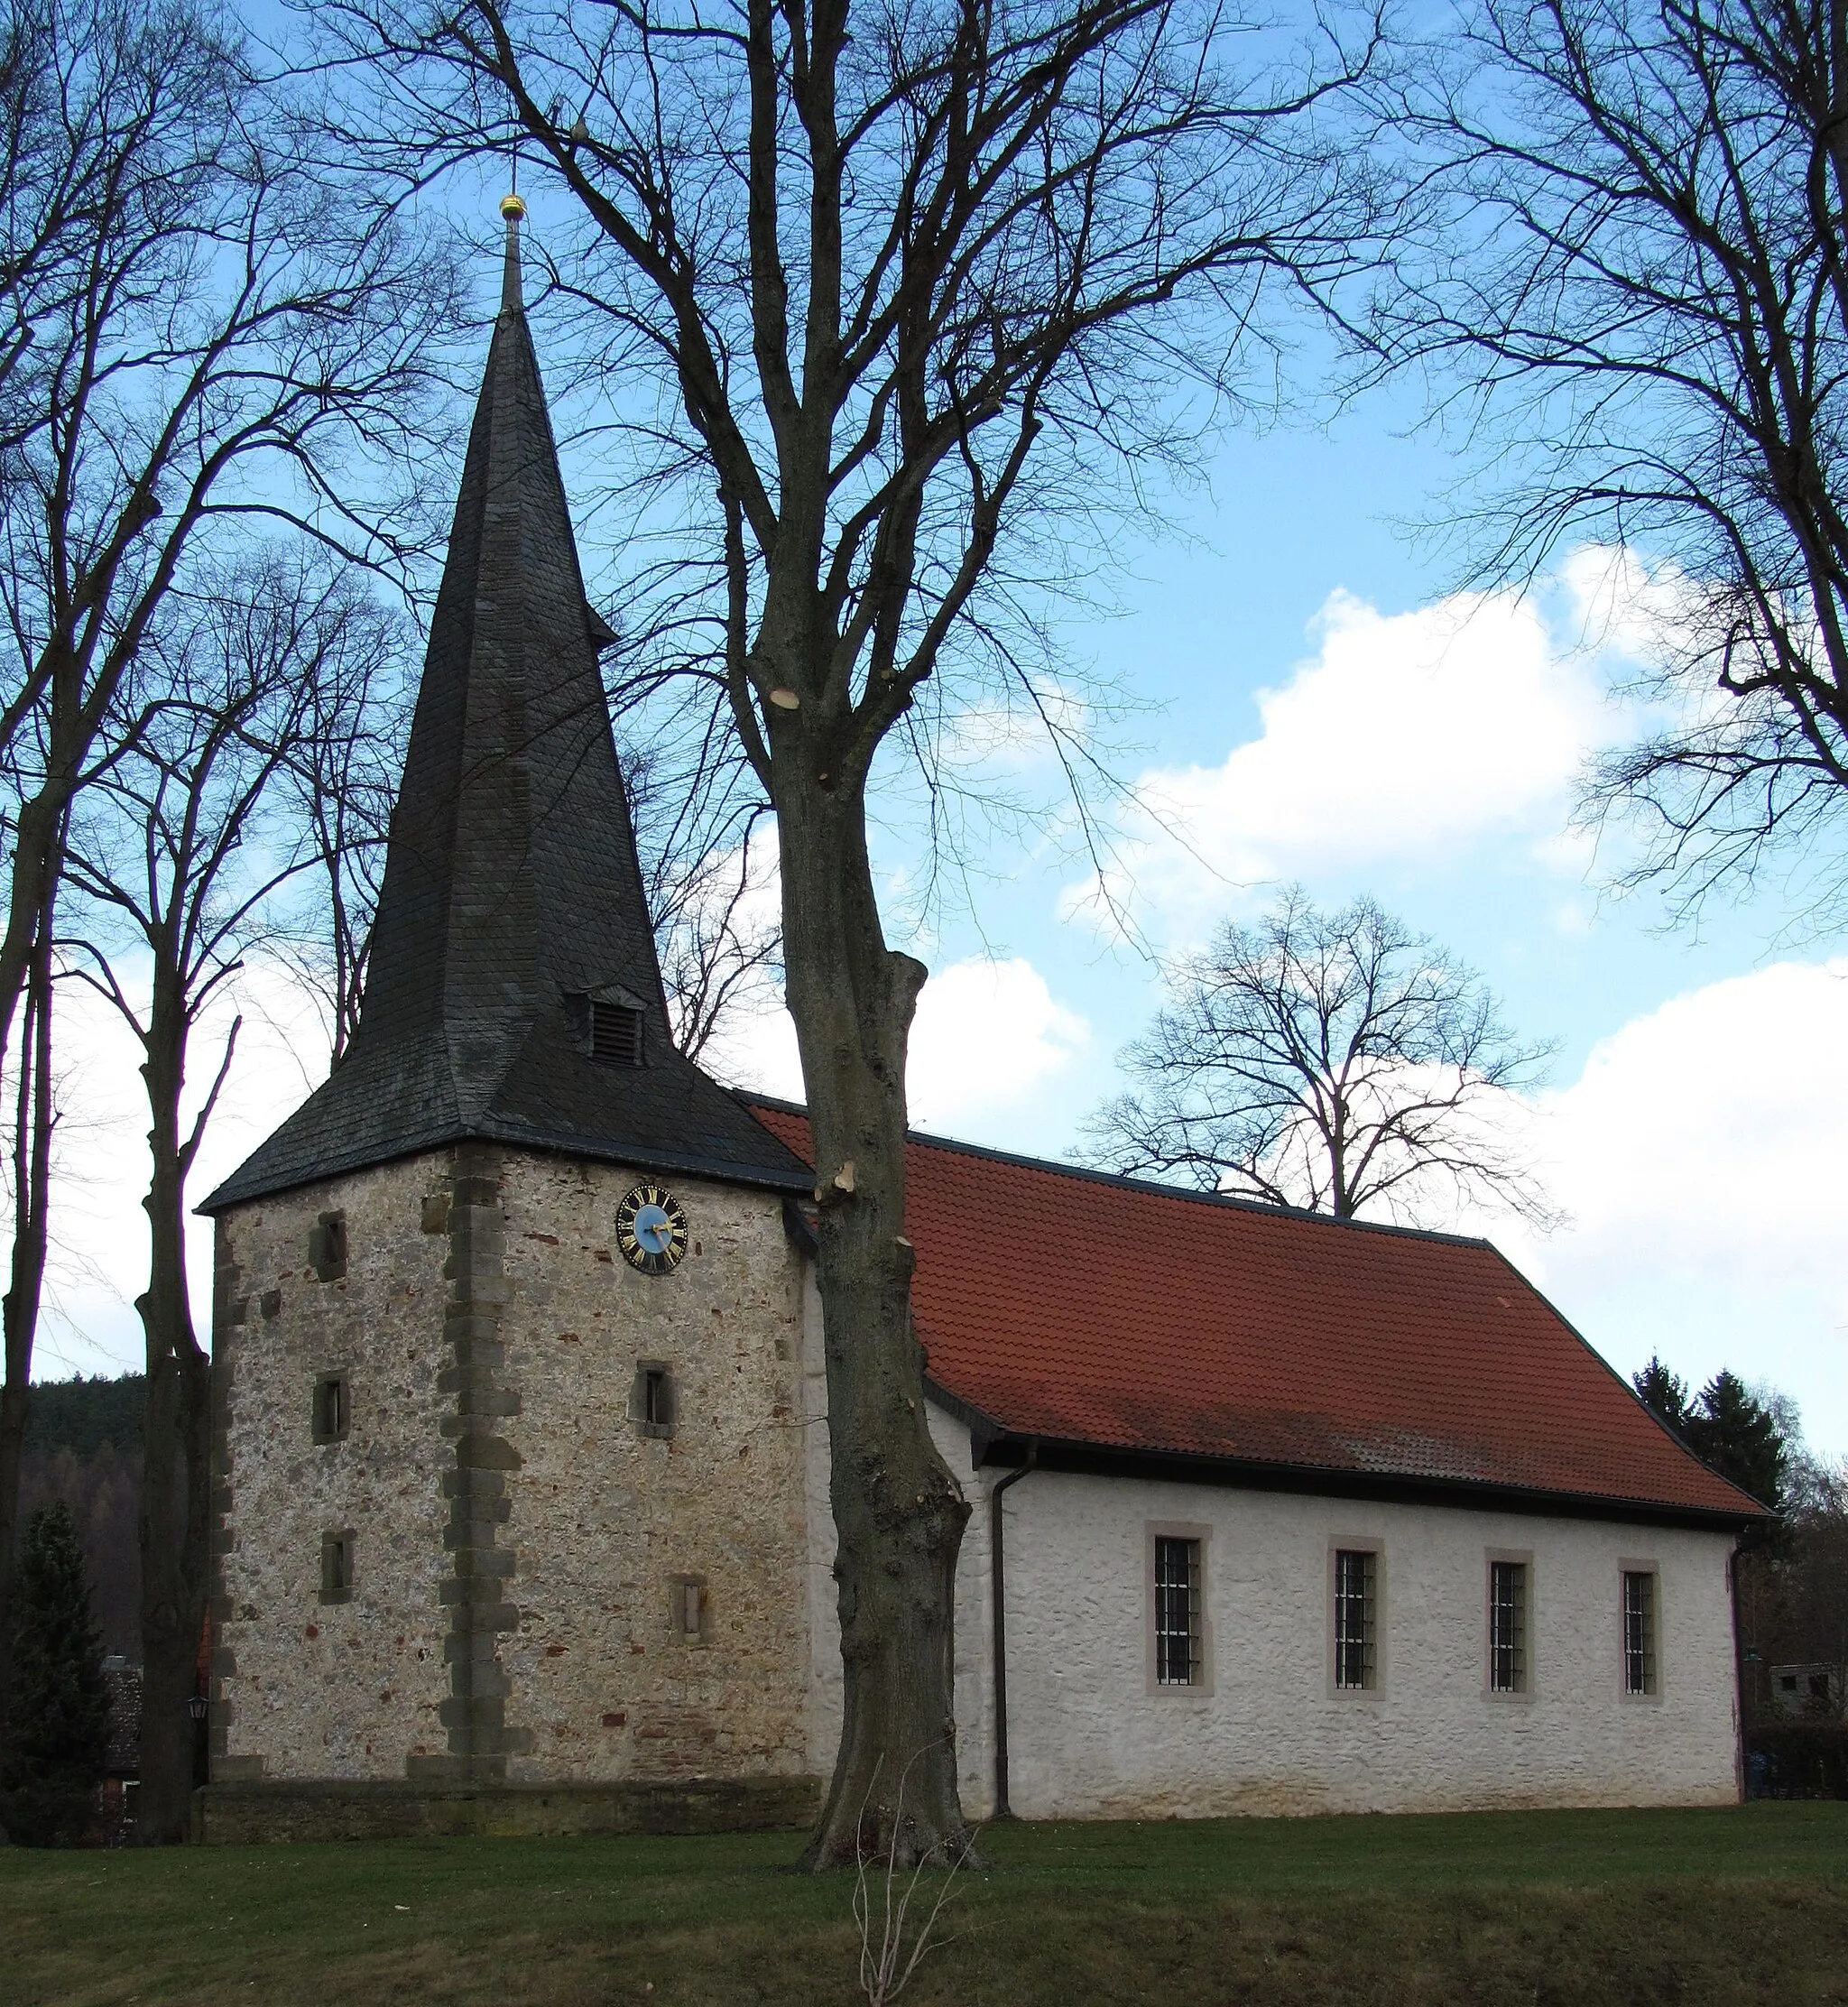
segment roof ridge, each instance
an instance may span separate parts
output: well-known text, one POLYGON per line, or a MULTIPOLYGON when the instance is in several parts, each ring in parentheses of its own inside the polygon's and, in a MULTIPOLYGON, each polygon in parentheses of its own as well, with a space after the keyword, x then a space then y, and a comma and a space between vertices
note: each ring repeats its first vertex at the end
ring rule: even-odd
MULTIPOLYGON (((1363 1219, 1341 1219, 1330 1214, 1224 1193, 1206 1192, 1056 1160, 1049 1160, 908 1127, 906 1142, 1162 1198, 1299 1221, 1319 1226, 1490 1250, 1506 1262, 1508 1257, 1488 1238, 1363 1219)), ((736 1089, 737 1097, 744 1105, 808 1119, 806 1105, 751 1090, 736 1089)))

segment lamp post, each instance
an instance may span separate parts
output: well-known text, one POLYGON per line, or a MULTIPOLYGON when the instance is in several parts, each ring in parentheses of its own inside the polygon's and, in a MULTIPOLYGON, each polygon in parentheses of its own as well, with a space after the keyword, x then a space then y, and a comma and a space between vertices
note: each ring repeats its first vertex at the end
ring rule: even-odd
POLYGON ((207 1726, 209 1711, 209 1700, 207 1693, 197 1690, 188 1697, 187 1709, 193 1726, 193 1781, 195 1788, 209 1782, 209 1762, 207 1726))

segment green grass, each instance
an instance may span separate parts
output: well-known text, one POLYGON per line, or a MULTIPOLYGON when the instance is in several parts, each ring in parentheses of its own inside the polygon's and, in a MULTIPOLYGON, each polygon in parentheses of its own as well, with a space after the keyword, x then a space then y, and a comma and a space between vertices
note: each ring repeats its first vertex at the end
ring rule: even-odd
MULTIPOLYGON (((987 1872, 960 1878, 939 1949, 902 1997, 916 2007, 1087 2007, 1091 2002, 1257 2007, 1606 2007, 1657 2002, 1688 2007, 1848 2002, 1848 1804, 1765 1804, 1734 1809, 1149 1824, 1007 1825, 984 1836, 987 1872)), ((102 1854, 0 1853, 0 1999, 7 2007, 168 2002, 328 2007, 346 2002, 649 2002, 651 2007, 852 2007, 858 1941, 849 1920, 851 1877, 792 1874, 796 1836, 443 1842, 102 1854)))

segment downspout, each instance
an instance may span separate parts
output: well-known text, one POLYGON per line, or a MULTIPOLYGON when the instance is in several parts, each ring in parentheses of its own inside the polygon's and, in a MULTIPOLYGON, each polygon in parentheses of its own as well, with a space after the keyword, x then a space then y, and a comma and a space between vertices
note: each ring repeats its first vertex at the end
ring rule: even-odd
POLYGON ((1739 1598, 1738 1563, 1740 1557, 1740 1540, 1737 1537, 1727 1558, 1727 1578, 1734 1665, 1735 1712, 1735 1775, 1738 1801, 1746 1802, 1750 1784, 1745 1673, 1739 1598))
POLYGON ((1010 1799, 1004 1584, 1003 1494, 1033 1470, 1037 1462, 1038 1438, 1029 1441, 1026 1462, 995 1484, 990 1494, 991 1576, 993 1611, 995 1793, 994 1817, 1001 1818, 1012 1817, 1010 1799))

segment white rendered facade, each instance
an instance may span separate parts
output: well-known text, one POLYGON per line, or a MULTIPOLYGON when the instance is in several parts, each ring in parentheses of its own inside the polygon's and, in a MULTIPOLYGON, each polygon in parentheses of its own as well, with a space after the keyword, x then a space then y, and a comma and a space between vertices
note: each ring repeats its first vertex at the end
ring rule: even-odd
MULTIPOLYGON (((1729 1583, 1730 1531, 1036 1469, 1009 1485, 1002 1501, 1010 1810, 1025 1818, 1147 1818, 1728 1802, 1738 1797, 1736 1696, 1729 1583), (1153 1678, 1150 1544, 1157 1531, 1201 1541, 1204 1679, 1197 1687, 1158 1687, 1153 1678), (1377 1652, 1372 1687, 1344 1691, 1335 1686, 1332 1556, 1342 1548, 1376 1553, 1377 1652), (1488 1579, 1492 1558, 1523 1561, 1529 1603, 1524 1692, 1489 1690, 1488 1579), (1653 1694, 1625 1691, 1622 1579, 1626 1571, 1655 1577, 1653 1694)), ((933 1435, 972 1504, 956 1577, 956 1704, 964 1811, 974 1819, 994 1816, 996 1771, 991 1496, 1009 1470, 973 1467, 970 1429, 932 1402, 933 1435)), ((839 1733, 840 1675, 833 1620, 825 1386, 811 1271, 805 1373, 810 1537, 811 1766, 826 1776, 839 1733)))

